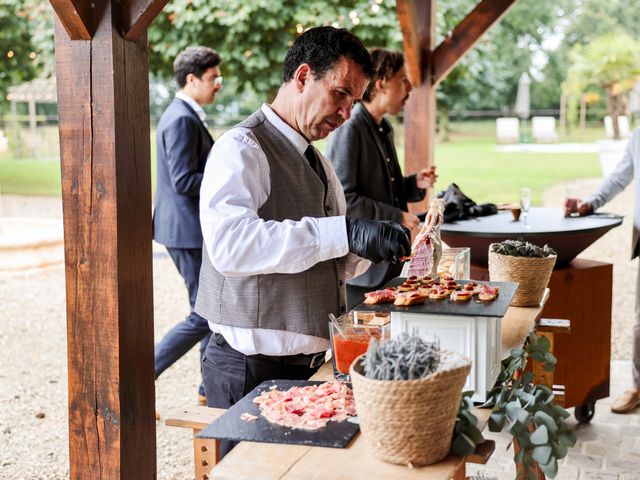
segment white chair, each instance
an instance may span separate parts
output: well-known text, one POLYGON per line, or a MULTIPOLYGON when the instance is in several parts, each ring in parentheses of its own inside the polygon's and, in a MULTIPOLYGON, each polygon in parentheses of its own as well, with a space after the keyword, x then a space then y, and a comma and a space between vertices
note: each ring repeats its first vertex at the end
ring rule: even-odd
POLYGON ((556 121, 555 117, 545 116, 534 116, 532 119, 532 136, 535 143, 545 143, 556 142, 558 139, 558 135, 556 131, 556 121))
POLYGON ((515 117, 496 118, 496 137, 498 143, 519 143, 519 119, 515 117))
POLYGON ((4 135, 3 131, 1 129, 0 131, 0 153, 4 153, 8 151, 8 140, 4 135))
MULTIPOLYGON (((630 126, 628 117, 625 115, 619 115, 618 118, 618 126, 621 138, 625 138, 629 137, 630 133, 630 126)), ((610 115, 604 116, 605 131, 607 138, 613 138, 614 135, 613 130, 613 123, 610 115)))

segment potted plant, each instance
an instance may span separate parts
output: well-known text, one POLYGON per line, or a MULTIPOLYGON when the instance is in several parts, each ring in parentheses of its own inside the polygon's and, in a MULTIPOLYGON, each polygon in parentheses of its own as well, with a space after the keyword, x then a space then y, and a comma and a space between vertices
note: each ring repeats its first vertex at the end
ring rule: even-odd
POLYGON ((502 242, 489 244, 489 273, 491 281, 502 281, 517 282, 519 286, 511 302, 512 306, 534 306, 539 305, 550 278, 557 256, 554 250, 548 246, 540 247, 520 239, 516 240, 506 240, 502 242))
MULTIPOLYGON (((576 434, 564 421, 570 415, 564 408, 554 403, 553 391, 546 386, 535 384, 532 372, 525 371, 529 357, 542 363, 545 370, 552 372, 557 361, 551 352, 549 339, 531 334, 525 348, 512 349, 510 356, 502 362, 502 368, 495 387, 492 391, 484 407, 493 407, 489 420, 489 430, 495 432, 505 431, 513 435, 514 456, 517 472, 517 479, 536 479, 538 467, 548 478, 555 478, 558 470, 558 461, 566 456, 569 448, 576 444, 576 434)), ((454 453, 461 455, 470 455, 484 439, 477 427, 477 419, 471 412, 470 392, 465 392, 462 398, 456 422, 452 446, 454 453)))
POLYGON ((350 374, 362 434, 374 456, 386 462, 415 466, 427 465, 439 461, 449 453, 459 401, 464 383, 471 367, 471 360, 460 355, 440 349, 438 341, 427 342, 416 336, 410 336, 406 333, 379 345, 373 338, 366 354, 357 358, 351 365, 350 374))

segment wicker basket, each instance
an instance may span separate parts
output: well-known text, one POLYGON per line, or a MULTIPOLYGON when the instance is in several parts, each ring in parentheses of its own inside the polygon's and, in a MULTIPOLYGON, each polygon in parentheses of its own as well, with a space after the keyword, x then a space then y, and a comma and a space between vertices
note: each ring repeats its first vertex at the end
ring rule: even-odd
POLYGON ((557 256, 553 255, 541 258, 519 257, 504 255, 492 252, 492 243, 489 247, 489 259, 488 263, 490 280, 495 281, 506 281, 520 283, 511 303, 512 306, 528 307, 539 305, 550 278, 557 256))
POLYGON ((458 359, 459 366, 432 374, 423 379, 391 381, 370 379, 362 374, 363 354, 352 363, 350 372, 357 412, 363 437, 377 458, 390 463, 417 466, 432 464, 444 458, 450 450, 454 426, 463 386, 471 367, 471 362, 466 358, 448 351, 447 355, 455 355, 458 359))

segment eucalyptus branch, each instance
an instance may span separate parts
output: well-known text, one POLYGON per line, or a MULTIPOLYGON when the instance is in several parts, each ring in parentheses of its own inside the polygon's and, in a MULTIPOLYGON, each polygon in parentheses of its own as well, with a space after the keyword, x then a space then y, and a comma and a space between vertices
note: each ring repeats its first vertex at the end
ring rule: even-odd
POLYGON ((547 477, 555 478, 558 468, 557 461, 567 455, 569 448, 576 444, 576 434, 564 421, 570 414, 562 407, 555 404, 552 390, 545 386, 534 384, 533 373, 525 371, 529 357, 543 364, 544 371, 553 372, 557 359, 550 351, 550 339, 532 333, 524 349, 520 348, 513 349, 509 357, 502 362, 502 370, 495 388, 491 392, 485 406, 493 406, 489 421, 489 431, 499 432, 505 430, 511 434, 521 449, 513 455, 518 469, 518 478, 537 479, 535 469, 536 463, 547 477))

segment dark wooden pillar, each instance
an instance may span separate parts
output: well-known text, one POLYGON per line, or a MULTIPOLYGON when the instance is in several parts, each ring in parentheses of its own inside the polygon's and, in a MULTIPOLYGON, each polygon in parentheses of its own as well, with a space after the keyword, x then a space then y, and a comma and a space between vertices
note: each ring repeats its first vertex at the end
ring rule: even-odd
POLYGON ((154 389, 150 143, 146 27, 151 20, 140 13, 146 8, 161 10, 160 2, 51 0, 56 13, 55 34, 65 245, 68 346, 69 398, 70 477, 74 479, 115 478, 147 479, 156 477, 155 410, 154 389), (126 9, 136 6, 136 14, 124 15, 126 9))
MULTIPOLYGON (((414 173, 433 164, 436 123, 436 100, 435 85, 432 80, 431 55, 436 39, 436 0, 397 0, 397 9, 403 36, 403 43, 408 72, 414 88, 405 107, 404 116, 404 168, 406 173, 414 173)), ((415 212, 424 212, 428 206, 426 201, 412 204, 410 209, 415 212)))

